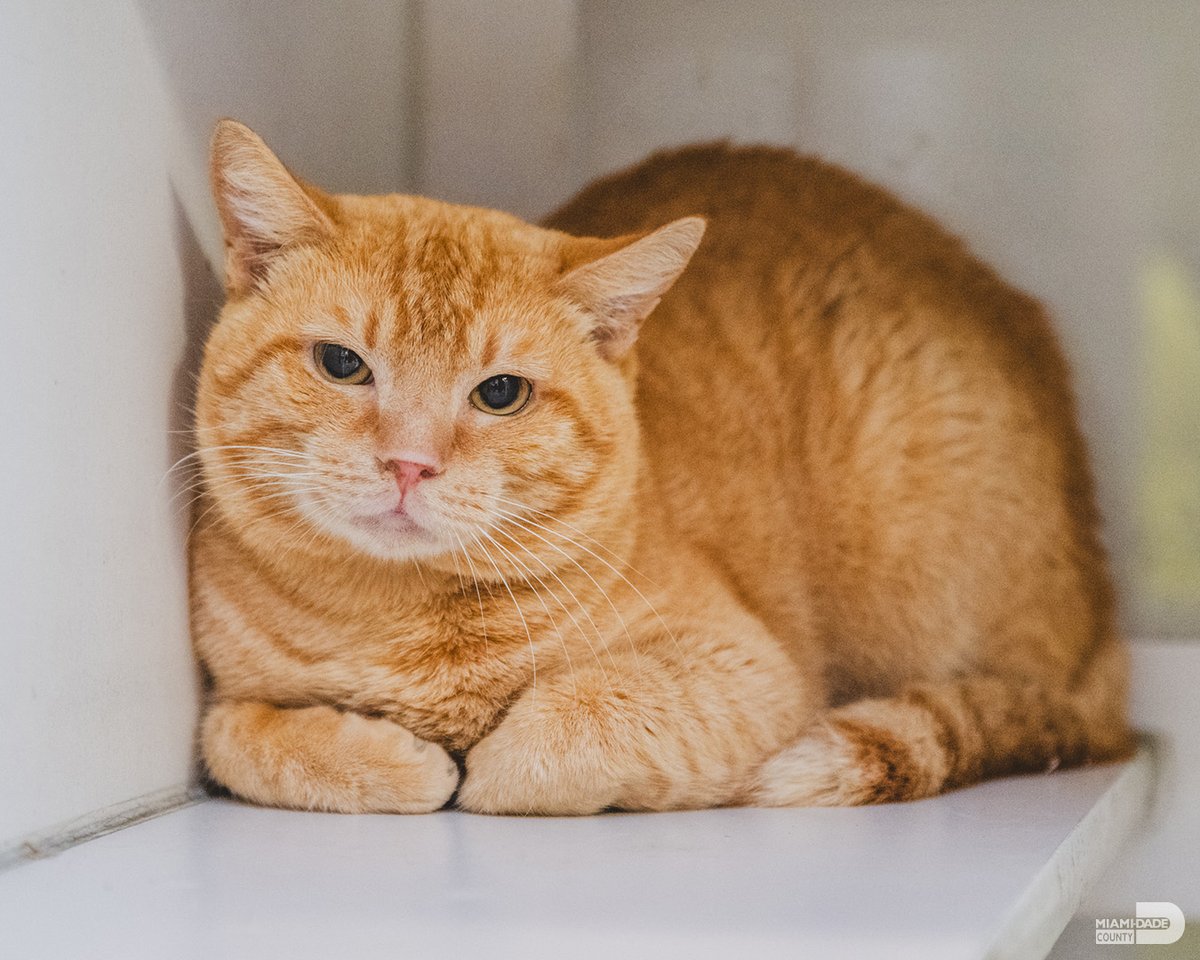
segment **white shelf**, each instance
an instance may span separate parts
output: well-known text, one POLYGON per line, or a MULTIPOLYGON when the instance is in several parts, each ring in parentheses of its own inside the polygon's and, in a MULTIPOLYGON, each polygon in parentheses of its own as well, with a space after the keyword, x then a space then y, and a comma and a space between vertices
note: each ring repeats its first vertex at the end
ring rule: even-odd
POLYGON ((189 960, 489 957, 633 958, 782 957, 939 960, 1044 956, 1078 901, 1146 809, 1153 765, 1145 753, 1129 764, 1002 781, 907 805, 841 810, 722 810, 656 815, 609 815, 584 819, 494 818, 447 812, 418 817, 318 815, 259 809, 226 801, 206 801, 0 874, 0 956, 25 959, 189 960))

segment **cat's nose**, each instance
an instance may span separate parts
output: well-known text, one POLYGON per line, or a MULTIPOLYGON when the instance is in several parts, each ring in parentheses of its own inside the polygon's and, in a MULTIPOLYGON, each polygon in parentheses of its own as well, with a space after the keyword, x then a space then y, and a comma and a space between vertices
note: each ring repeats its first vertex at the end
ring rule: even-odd
POLYGON ((434 463, 415 460, 404 460, 392 459, 385 462, 384 469, 393 474, 402 496, 423 480, 433 477, 441 472, 440 466, 434 463))

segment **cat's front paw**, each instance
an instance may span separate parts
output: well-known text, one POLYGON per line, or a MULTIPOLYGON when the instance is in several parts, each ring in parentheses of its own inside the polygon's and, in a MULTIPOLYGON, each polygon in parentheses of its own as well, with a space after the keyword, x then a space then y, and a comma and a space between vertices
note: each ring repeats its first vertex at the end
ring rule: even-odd
POLYGON ((611 735, 614 724, 613 705, 603 694, 592 698, 584 694, 543 690, 539 695, 528 693, 512 707, 503 722, 466 754, 466 774, 457 798, 459 808, 480 813, 528 815, 587 815, 618 804, 626 778, 620 776, 621 748, 611 735))
POLYGON ((237 795, 263 805, 349 813, 424 813, 445 806, 458 784, 458 767, 442 747, 420 739, 398 723, 323 706, 290 709, 262 703, 232 701, 213 704, 204 720, 202 741, 205 763, 213 777, 237 795))
POLYGON ((343 732, 352 748, 359 748, 363 753, 360 768, 351 772, 359 775, 347 804, 348 808, 374 812, 421 813, 436 811, 447 804, 459 784, 459 770, 456 763, 440 745, 421 739, 402 726, 386 719, 365 717, 347 712, 344 716, 347 728, 343 732))

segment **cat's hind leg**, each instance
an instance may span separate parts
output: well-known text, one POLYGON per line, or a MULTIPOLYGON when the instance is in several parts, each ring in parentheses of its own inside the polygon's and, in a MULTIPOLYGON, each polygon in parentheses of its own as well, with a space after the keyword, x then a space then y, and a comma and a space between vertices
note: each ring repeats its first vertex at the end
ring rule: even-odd
POLYGON ((1124 676, 1123 651, 1115 642, 1092 657, 1075 682, 1058 687, 996 676, 978 676, 940 683, 913 685, 897 696, 859 700, 831 710, 819 724, 762 766, 743 800, 762 806, 848 806, 918 799, 999 776, 1122 759, 1133 750, 1133 737, 1124 720, 1123 697, 1124 676))
POLYGON ((421 740, 395 722, 323 706, 284 708, 261 702, 220 700, 210 705, 203 722, 200 739, 204 761, 211 776, 238 796, 262 805, 352 813, 370 812, 421 813, 440 809, 449 799, 458 784, 458 767, 441 746, 421 740))

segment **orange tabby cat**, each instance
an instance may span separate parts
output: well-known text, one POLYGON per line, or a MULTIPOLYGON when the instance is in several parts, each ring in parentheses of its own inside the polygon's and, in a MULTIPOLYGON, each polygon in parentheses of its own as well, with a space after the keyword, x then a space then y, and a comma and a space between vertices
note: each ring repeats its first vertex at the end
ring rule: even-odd
POLYGON ((591 186, 539 228, 504 214, 408 196, 330 196, 294 178, 249 129, 226 120, 213 140, 213 183, 226 234, 228 301, 206 349, 196 415, 205 490, 192 548, 194 630, 212 685, 201 741, 210 776, 240 796, 265 804, 340 811, 431 812, 452 798, 471 811, 564 814, 736 804, 860 804, 922 797, 998 775, 1118 758, 1130 748, 1124 716, 1125 661, 1066 369, 1042 308, 1006 285, 931 221, 842 170, 782 150, 704 146, 663 154, 591 186))

